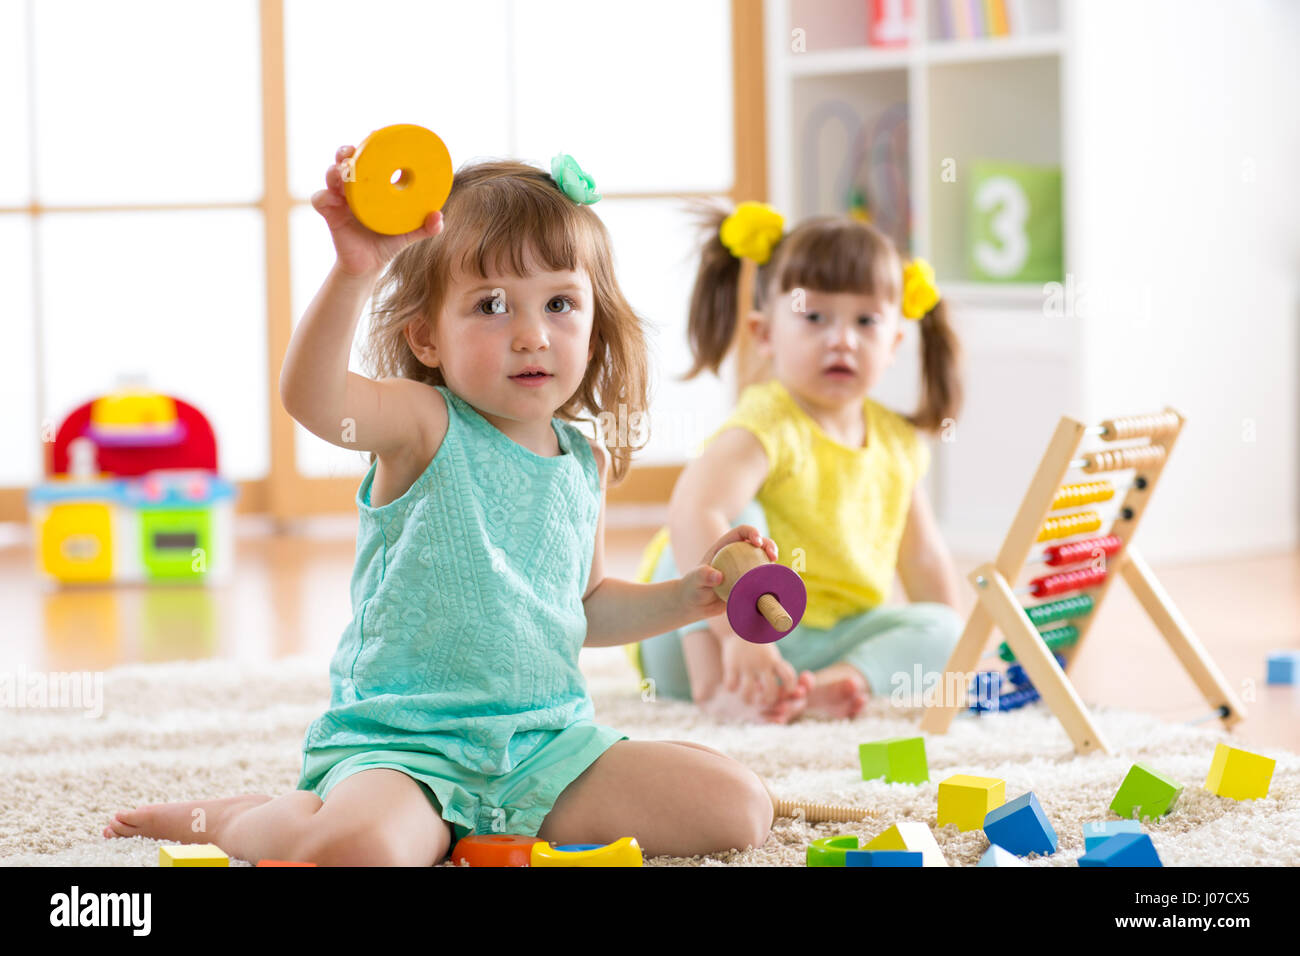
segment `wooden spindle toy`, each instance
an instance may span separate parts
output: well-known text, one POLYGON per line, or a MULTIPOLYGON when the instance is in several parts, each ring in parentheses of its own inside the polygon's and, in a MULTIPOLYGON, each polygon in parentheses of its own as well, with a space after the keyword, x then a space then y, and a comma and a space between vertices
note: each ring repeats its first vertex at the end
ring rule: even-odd
POLYGON ((784 637, 802 618, 807 602, 806 588, 798 574, 789 568, 769 561, 764 551, 744 540, 725 545, 715 557, 711 565, 724 573, 723 581, 713 589, 725 603, 728 622, 737 635, 752 643, 772 643, 784 637))

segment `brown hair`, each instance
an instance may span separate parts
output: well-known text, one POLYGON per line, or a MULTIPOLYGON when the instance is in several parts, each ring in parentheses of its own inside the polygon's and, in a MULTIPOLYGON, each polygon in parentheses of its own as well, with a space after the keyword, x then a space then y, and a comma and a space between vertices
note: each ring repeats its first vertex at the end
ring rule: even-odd
MULTIPOLYGON (((407 245, 393 258, 376 289, 376 301, 362 355, 374 377, 399 376, 435 385, 446 385, 440 368, 427 367, 413 354, 404 332, 413 320, 435 321, 442 308, 444 292, 453 273, 487 277, 489 271, 525 275, 530 252, 541 267, 556 271, 584 269, 591 278, 594 300, 592 335, 595 351, 580 386, 555 416, 575 423, 583 412, 615 415, 621 402, 631 413, 648 408, 648 365, 645 326, 624 297, 615 276, 609 234, 595 211, 568 198, 546 171, 514 161, 486 161, 463 166, 454 176, 452 189, 443 207, 445 223, 442 233, 407 245)), ((618 442, 616 428, 604 438, 611 460, 611 484, 621 481, 631 465, 632 448, 618 442)))
MULTIPOLYGON (((809 218, 781 237, 767 262, 757 268, 751 306, 770 316, 771 301, 796 287, 825 292, 859 292, 899 304, 902 296, 903 263, 892 241, 870 224, 845 216, 809 218)), ((709 205, 694 207, 705 237, 689 310, 688 338, 695 363, 682 379, 687 381, 706 369, 716 373, 731 349, 736 331, 741 263, 721 242, 718 229, 731 210, 709 205)), ((946 303, 942 299, 919 321, 922 341, 922 396, 918 410, 908 418, 917 427, 932 432, 959 413, 962 400, 959 345, 949 320, 946 303)))

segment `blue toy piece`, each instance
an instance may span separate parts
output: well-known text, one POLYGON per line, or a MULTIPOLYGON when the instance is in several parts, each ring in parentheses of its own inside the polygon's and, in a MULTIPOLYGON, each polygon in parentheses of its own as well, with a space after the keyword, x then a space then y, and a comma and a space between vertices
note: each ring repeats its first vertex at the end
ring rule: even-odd
POLYGON ((1300 674, 1300 651, 1279 651, 1269 655, 1267 661, 1267 683, 1271 685, 1295 685, 1300 674))
POLYGON ((1100 867, 1109 868, 1132 867, 1163 867, 1163 865, 1148 834, 1122 833, 1106 840, 1078 859, 1078 866, 1083 867, 1100 867))
POLYGON ((1115 820, 1084 823, 1082 828, 1085 842, 1085 852, 1089 852, 1109 838, 1125 833, 1132 833, 1139 834, 1143 832, 1140 823, 1135 820, 1115 820))
POLYGON ((850 850, 845 853, 845 867, 923 867, 923 854, 919 852, 891 850, 850 850))
POLYGON ((992 810, 985 816, 983 829, 990 842, 1020 856, 1036 853, 1048 855, 1056 852, 1058 845, 1057 834, 1042 809, 1035 795, 1029 792, 992 810))
MULTIPOLYGON (((1022 665, 1015 663, 1008 667, 1006 673, 1007 679, 1011 684, 1017 688, 1028 688, 1033 686, 1024 670, 1022 665)), ((1053 654, 1054 657, 1059 667, 1064 670, 1065 666, 1065 660, 1060 654, 1053 654)))
POLYGON ((602 844, 571 844, 569 845, 554 846, 553 849, 557 851, 568 852, 578 852, 601 849, 606 845, 602 844))
POLYGON ((980 710, 987 709, 999 699, 1004 675, 999 671, 981 671, 976 673, 973 689, 975 703, 971 705, 971 710, 980 710))
POLYGON ((995 844, 989 847, 983 855, 977 865, 979 867, 1022 867, 1027 865, 1015 855, 995 844))

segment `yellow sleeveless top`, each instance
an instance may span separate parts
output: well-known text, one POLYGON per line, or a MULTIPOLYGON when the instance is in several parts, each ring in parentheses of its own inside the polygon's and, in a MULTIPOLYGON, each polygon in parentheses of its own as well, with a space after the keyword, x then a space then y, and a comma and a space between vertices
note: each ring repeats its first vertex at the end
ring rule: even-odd
MULTIPOLYGON (((700 452, 723 430, 740 426, 754 434, 766 451, 770 468, 755 497, 765 511, 769 534, 778 546, 779 562, 799 572, 808 588, 808 604, 802 621, 812 628, 828 629, 840 620, 883 604, 891 594, 899 547, 910 507, 912 490, 928 469, 930 450, 910 422, 869 398, 864 400, 866 447, 850 448, 829 437, 795 401, 781 382, 773 380, 747 386, 731 416, 700 445, 700 452)), ((667 527, 660 529, 644 553, 637 580, 648 581, 669 537, 667 527)))

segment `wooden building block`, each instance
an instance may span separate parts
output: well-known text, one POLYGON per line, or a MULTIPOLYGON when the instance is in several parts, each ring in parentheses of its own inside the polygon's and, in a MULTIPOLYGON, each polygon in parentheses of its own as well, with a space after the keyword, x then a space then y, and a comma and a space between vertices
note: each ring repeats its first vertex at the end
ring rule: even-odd
POLYGON ((894 850, 920 852, 923 857, 923 866, 949 866, 930 828, 924 823, 916 821, 907 821, 895 824, 869 842, 864 849, 869 850, 894 850))
POLYGON ((1058 845, 1057 835, 1035 795, 1029 792, 990 811, 984 821, 984 831, 989 841, 1019 856, 1026 856, 1032 853, 1048 855, 1056 852, 1058 845))
POLYGON ((187 844, 184 845, 163 846, 159 848, 159 866, 216 867, 229 867, 229 856, 214 844, 187 844))
POLYGON ((1001 779, 958 774, 951 776, 940 783, 938 793, 938 811, 937 826, 942 827, 950 823, 956 824, 962 832, 981 829, 989 812, 1005 803, 1005 781, 1001 779))
POLYGON ((1160 816, 1170 812, 1183 788, 1182 785, 1147 766, 1139 763, 1133 766, 1125 777, 1109 808, 1123 819, 1133 819, 1136 815, 1143 819, 1160 816))
POLYGON ((1241 800, 1261 798, 1267 796, 1276 760, 1218 743, 1215 750, 1210 770, 1205 783, 1205 789, 1220 796, 1241 800))
POLYGON ((879 779, 883 777, 887 783, 923 783, 929 780, 928 765, 922 736, 910 737, 896 737, 860 744, 859 754, 863 780, 879 779))

